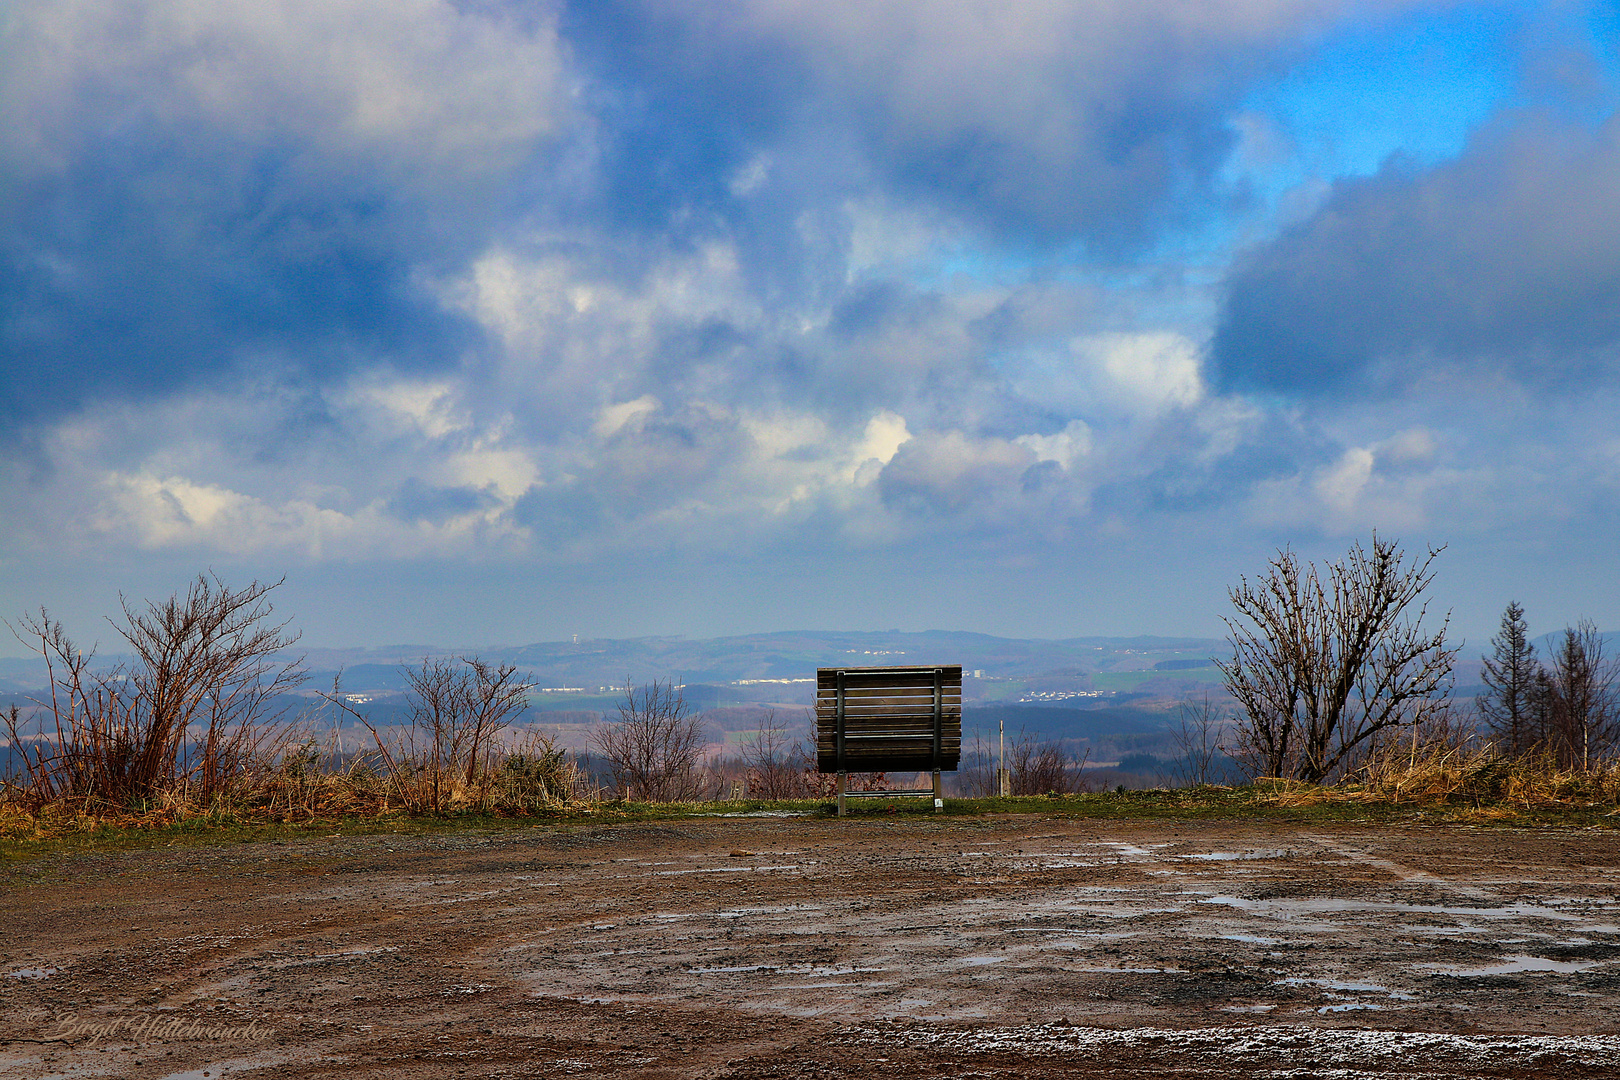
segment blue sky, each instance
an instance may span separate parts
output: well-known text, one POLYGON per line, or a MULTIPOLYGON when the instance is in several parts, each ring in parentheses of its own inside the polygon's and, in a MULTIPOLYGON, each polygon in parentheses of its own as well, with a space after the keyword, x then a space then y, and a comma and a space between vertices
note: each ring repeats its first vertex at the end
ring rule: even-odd
POLYGON ((206 568, 233 582, 285 578, 281 604, 312 644, 477 643, 808 628, 976 630, 1012 636, 1221 633, 1227 587, 1283 545, 1324 558, 1377 531, 1415 548, 1442 544, 1434 600, 1476 644, 1516 598, 1540 634, 1582 617, 1620 627, 1620 385, 1620 28, 1607 5, 1251 0, 1204 3, 533 3, 343 0, 94 3, 18 0, 0 20, 0 610, 52 609, 88 639, 123 596, 162 596, 206 568))

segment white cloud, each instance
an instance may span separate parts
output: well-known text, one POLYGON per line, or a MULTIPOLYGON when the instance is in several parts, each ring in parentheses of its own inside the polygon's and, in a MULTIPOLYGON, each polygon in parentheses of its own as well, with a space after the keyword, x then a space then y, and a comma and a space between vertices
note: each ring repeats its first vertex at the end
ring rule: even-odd
POLYGON ((770 154, 761 153, 756 155, 745 165, 733 174, 727 185, 731 193, 739 198, 751 195, 760 189, 769 176, 773 164, 770 154))
POLYGON ((847 474, 851 482, 863 482, 861 478, 867 466, 874 463, 879 466, 886 465, 894 456, 900 447, 912 437, 902 416, 889 410, 881 410, 866 423, 862 438, 854 453, 855 468, 847 474))
POLYGON ((1395 466, 1417 466, 1426 465, 1434 461, 1438 448, 1438 442, 1434 433, 1425 427, 1414 427, 1400 432, 1378 444, 1374 449, 1379 460, 1395 466))
POLYGON ((1370 449, 1354 447, 1346 450, 1336 462, 1320 471, 1316 477, 1313 486, 1318 497, 1334 520, 1344 522, 1352 519, 1364 492, 1373 476, 1374 456, 1370 449))
POLYGON ((1089 457, 1092 451, 1092 437, 1090 428, 1081 420, 1073 420, 1061 431, 1049 436, 1037 435, 1026 435, 1015 438, 1013 442, 1030 450, 1038 461, 1053 461, 1067 472, 1089 457))
POLYGON ((470 422, 465 412, 458 407, 454 385, 448 380, 419 380, 392 378, 379 374, 357 379, 349 394, 354 404, 364 409, 385 429, 409 428, 434 439, 440 439, 467 428, 470 422))
POLYGON ((892 508, 919 511, 971 520, 1017 497, 1019 476, 1035 461, 1035 454, 1028 448, 1003 439, 976 437, 961 431, 924 432, 905 442, 881 473, 880 486, 886 504, 892 508))
POLYGON ((592 427, 592 433, 597 437, 603 439, 611 437, 628 428, 633 432, 640 432, 647 421, 660 407, 660 401, 650 393, 632 400, 604 406, 597 411, 597 418, 592 427))
POLYGON ((88 520, 97 543, 152 551, 167 549, 198 551, 206 556, 259 557, 306 562, 409 559, 423 556, 472 555, 521 542, 521 536, 494 511, 475 511, 451 516, 441 521, 402 521, 388 514, 379 500, 348 513, 299 498, 271 501, 213 484, 199 483, 183 477, 138 473, 107 473, 98 485, 101 495, 88 520))
POLYGON ((1135 409, 1153 413, 1196 404, 1204 395, 1199 354, 1195 345, 1183 335, 1171 332, 1113 333, 1086 336, 1075 339, 1072 346, 1077 355, 1100 367, 1109 380, 1103 392, 1135 409))

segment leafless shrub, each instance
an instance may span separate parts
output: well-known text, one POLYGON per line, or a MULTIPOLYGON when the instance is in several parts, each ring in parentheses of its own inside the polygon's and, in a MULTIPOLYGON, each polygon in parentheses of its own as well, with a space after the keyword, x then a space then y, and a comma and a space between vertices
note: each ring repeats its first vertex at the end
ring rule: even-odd
POLYGON ((740 744, 740 757, 746 771, 745 792, 749 797, 767 800, 779 800, 817 797, 823 784, 807 782, 809 777, 816 776, 813 751, 807 749, 803 738, 795 738, 773 709, 767 711, 758 729, 740 744))
POLYGON ((1009 792, 1014 796, 1079 793, 1088 790, 1083 774, 1090 757, 1089 750, 1077 757, 1064 751, 1060 742, 1039 739, 1022 728, 1006 745, 1006 758, 998 767, 995 746, 980 732, 974 731, 970 742, 965 745, 955 784, 958 791, 969 797, 994 797, 1000 795, 997 769, 1006 768, 1009 792))
POLYGON ((125 805, 185 791, 186 797, 208 803, 225 794, 287 738, 285 709, 276 700, 303 681, 302 662, 277 660, 276 655, 297 641, 284 622, 275 622, 268 595, 280 581, 232 590, 216 577, 202 575, 180 596, 139 609, 124 601, 122 622, 112 624, 134 653, 134 660, 103 672, 92 671, 93 653, 82 652, 44 608, 11 627, 18 639, 42 656, 47 666, 51 699, 42 703, 49 727, 39 739, 20 731, 15 709, 4 716, 7 736, 22 758, 26 797, 37 806, 67 798, 94 798, 125 805))
POLYGON ((519 679, 515 665, 491 665, 474 656, 459 659, 425 658, 417 668, 404 671, 408 686, 408 722, 400 732, 383 732, 339 694, 339 681, 324 699, 360 721, 372 735, 378 756, 397 794, 412 812, 437 814, 487 801, 487 793, 479 791, 478 778, 492 770, 498 737, 527 706, 528 681, 519 679))
POLYGON ((996 764, 994 750, 982 732, 974 730, 970 742, 965 740, 962 755, 954 782, 955 789, 965 797, 990 797, 998 794, 996 778, 996 764))
POLYGON ((591 736, 591 743, 608 765, 619 798, 651 802, 690 801, 700 796, 704 783, 698 768, 704 745, 704 725, 702 717, 693 713, 677 686, 656 680, 637 689, 627 678, 617 720, 606 720, 591 736))
POLYGON ((1180 754, 1170 767, 1178 786, 1196 787, 1211 783, 1216 755, 1222 750, 1220 745, 1225 719, 1206 694, 1199 703, 1183 702, 1179 705, 1177 726, 1171 729, 1171 736, 1180 754))
POLYGON ((1021 731, 1009 748, 1006 765, 1012 796, 1080 793, 1086 790, 1083 774, 1090 751, 1078 758, 1064 752, 1060 744, 1053 741, 1037 741, 1032 735, 1021 731))
POLYGON ((1383 731, 1419 722, 1445 700, 1457 649, 1446 646, 1448 619, 1435 634, 1426 633, 1421 626, 1427 607, 1420 599, 1432 581, 1431 565, 1442 549, 1430 549, 1426 558, 1408 566, 1398 545, 1373 536, 1370 553, 1357 544, 1341 561, 1329 564, 1326 584, 1290 550, 1279 551, 1262 581, 1252 584, 1245 578, 1229 593, 1243 623, 1227 619, 1234 656, 1229 662, 1218 662, 1229 691, 1245 712, 1237 730, 1237 755, 1253 774, 1319 783, 1340 772, 1350 758, 1383 731))

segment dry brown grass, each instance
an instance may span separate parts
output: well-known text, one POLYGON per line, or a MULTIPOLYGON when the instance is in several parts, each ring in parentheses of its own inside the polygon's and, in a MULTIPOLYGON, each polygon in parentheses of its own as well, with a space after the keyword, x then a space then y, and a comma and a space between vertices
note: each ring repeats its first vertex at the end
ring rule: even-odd
POLYGON ((1584 770, 1560 766, 1551 753, 1510 757, 1499 754, 1493 743, 1472 739, 1439 738, 1425 739, 1395 741, 1374 751, 1360 768, 1335 786, 1321 786, 1270 778, 1255 782, 1268 790, 1268 799, 1280 807, 1304 807, 1333 802, 1385 803, 1395 805, 1472 805, 1472 814, 1482 820, 1509 817, 1518 811, 1613 807, 1620 813, 1620 762, 1604 761, 1584 770))
MULTIPOLYGON (((421 815, 419 779, 401 778, 366 755, 339 769, 322 765, 333 758, 310 741, 240 772, 229 789, 202 799, 199 789, 182 785, 145 800, 120 804, 96 796, 68 795, 42 802, 24 787, 14 784, 0 788, 0 839, 12 841, 42 840, 111 829, 130 831, 166 829, 177 826, 300 825, 360 819, 377 821, 421 815)), ((518 816, 572 811, 592 800, 573 761, 546 736, 533 732, 490 752, 487 763, 469 783, 463 774, 441 779, 442 806, 435 816, 462 814, 518 816)))

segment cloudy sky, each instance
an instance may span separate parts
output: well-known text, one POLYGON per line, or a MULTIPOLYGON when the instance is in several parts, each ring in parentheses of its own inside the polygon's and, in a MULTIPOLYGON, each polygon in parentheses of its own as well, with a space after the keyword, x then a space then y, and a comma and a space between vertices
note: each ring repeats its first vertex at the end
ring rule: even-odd
POLYGON ((523 2, 519 0, 11 0, 0 22, 0 610, 49 607, 89 640, 120 597, 165 595, 205 568, 233 583, 286 577, 280 603, 313 644, 480 643, 807 628, 976 630, 1007 635, 1220 634, 1226 587, 1283 544, 1319 559, 1377 531, 1415 548, 1442 544, 1434 600, 1475 643, 1517 597, 1538 634, 1583 616, 1620 627, 1620 23, 1611 4, 1278 0, 523 2))

